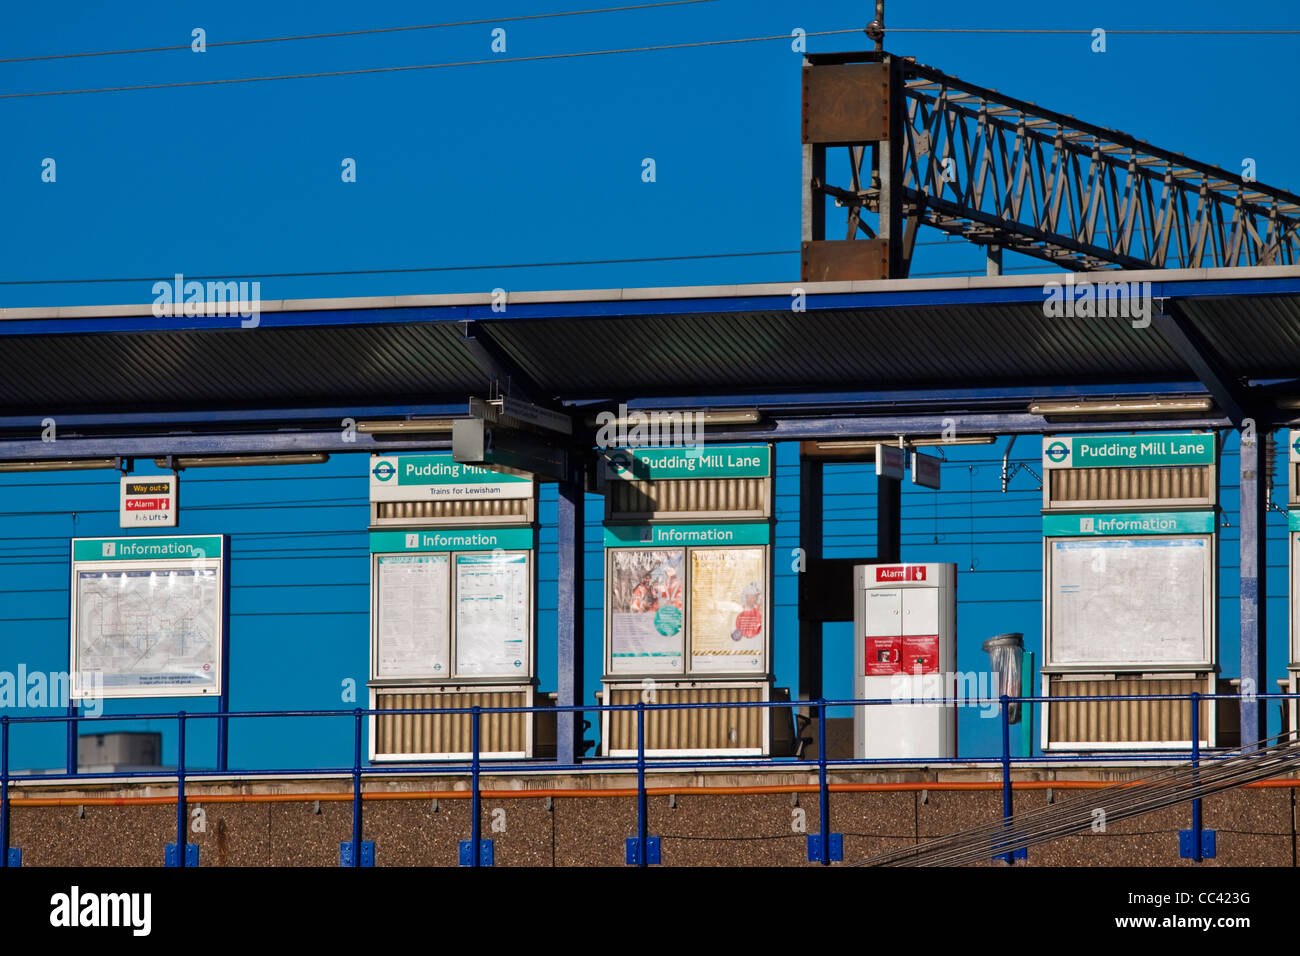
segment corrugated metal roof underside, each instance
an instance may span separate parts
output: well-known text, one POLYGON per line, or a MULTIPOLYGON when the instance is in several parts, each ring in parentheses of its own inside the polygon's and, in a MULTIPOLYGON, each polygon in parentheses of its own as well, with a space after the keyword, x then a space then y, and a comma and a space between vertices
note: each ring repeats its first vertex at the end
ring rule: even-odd
POLYGON ((1135 329, 1128 319, 1046 319, 1039 305, 832 311, 673 315, 591 321, 507 321, 492 323, 489 330, 524 370, 549 389, 572 396, 724 389, 862 388, 969 384, 1102 382, 1187 378, 1187 368, 1153 328, 1135 329))
POLYGON ((1231 369, 1243 372, 1253 378, 1288 378, 1300 375, 1300 299, 1292 297, 1250 296, 1182 300, 1181 305, 1218 356, 1231 369))
POLYGON ((487 380, 462 344, 459 325, 451 323, 278 329, 269 328, 9 338, 5 342, 4 374, 0 376, 0 404, 13 408, 121 408, 165 405, 189 407, 267 402, 325 402, 366 399, 376 396, 426 399, 430 393, 454 393, 459 400, 485 390, 487 380))
MULTIPOLYGON (((1046 318, 1035 304, 678 314, 668 312, 641 316, 478 320, 478 324, 548 395, 564 398, 728 394, 905 388, 1180 381, 1192 375, 1154 328, 1134 328, 1130 319, 1046 318)), ((24 336, 7 337, 0 386, 0 408, 51 413, 63 409, 192 409, 256 404, 267 407, 373 401, 459 402, 487 391, 487 377, 466 349, 458 321, 366 325, 24 336)), ((1300 297, 1243 297, 1182 300, 1183 306, 1235 376, 1284 377, 1300 372, 1300 297)))

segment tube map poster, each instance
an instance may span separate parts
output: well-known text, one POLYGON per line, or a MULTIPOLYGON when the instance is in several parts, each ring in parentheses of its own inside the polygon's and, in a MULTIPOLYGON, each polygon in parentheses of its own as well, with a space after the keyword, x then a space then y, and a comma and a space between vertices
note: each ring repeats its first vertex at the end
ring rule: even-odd
POLYGON ((218 693, 222 626, 217 571, 213 567, 82 571, 77 573, 76 669, 82 673, 102 672, 104 696, 167 696, 218 693))

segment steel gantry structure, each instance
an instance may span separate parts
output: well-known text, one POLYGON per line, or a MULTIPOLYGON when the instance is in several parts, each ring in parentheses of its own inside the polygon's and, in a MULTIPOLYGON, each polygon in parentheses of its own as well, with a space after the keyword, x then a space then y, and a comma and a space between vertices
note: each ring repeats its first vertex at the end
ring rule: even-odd
POLYGON ((1239 174, 965 81, 902 56, 868 52, 806 55, 803 72, 803 280, 907 277, 918 225, 927 225, 987 248, 990 274, 998 273, 1003 249, 1046 260, 1068 270, 1091 271, 1107 268, 1198 268, 1294 264, 1300 254, 1300 196, 1246 179, 1239 174), (826 240, 825 197, 848 209, 846 239, 826 240), (827 168, 827 150, 847 149, 848 184, 832 185, 827 168), (863 215, 874 214, 874 228, 863 215))

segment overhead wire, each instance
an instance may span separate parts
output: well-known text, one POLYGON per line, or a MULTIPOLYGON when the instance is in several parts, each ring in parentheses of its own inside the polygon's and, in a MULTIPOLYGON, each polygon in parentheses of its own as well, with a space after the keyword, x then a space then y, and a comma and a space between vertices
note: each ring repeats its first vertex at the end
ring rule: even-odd
MULTIPOLYGON (((205 42, 205 49, 234 46, 276 43, 429 30, 468 26, 570 17, 716 2, 718 0, 661 0, 653 2, 611 7, 452 21, 447 22, 281 36, 205 42)), ((192 44, 174 45, 0 58, 0 64, 191 50, 192 44)))
MULTIPOLYGON (((791 39, 790 33, 778 35, 683 42, 679 43, 510 57, 502 56, 480 59, 421 64, 261 76, 179 81, 107 87, 51 90, 11 93, 0 93, 0 99, 9 99, 211 86, 417 71, 512 63, 534 62, 733 45, 791 39)), ((827 36, 861 32, 859 28, 810 32, 804 36, 827 36)))

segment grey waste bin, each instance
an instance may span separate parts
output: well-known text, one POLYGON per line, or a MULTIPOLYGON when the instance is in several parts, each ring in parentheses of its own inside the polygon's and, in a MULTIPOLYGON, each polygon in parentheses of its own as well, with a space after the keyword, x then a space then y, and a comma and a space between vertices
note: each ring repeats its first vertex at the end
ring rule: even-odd
MULTIPOLYGON (((992 670, 997 676, 997 686, 994 692, 996 696, 1020 696, 1022 689, 1022 672, 1024 648, 1022 632, 1009 632, 998 635, 982 643, 982 649, 990 655, 992 670)), ((1020 719, 1020 702, 1013 702, 1008 705, 1008 723, 1017 723, 1020 719)))

